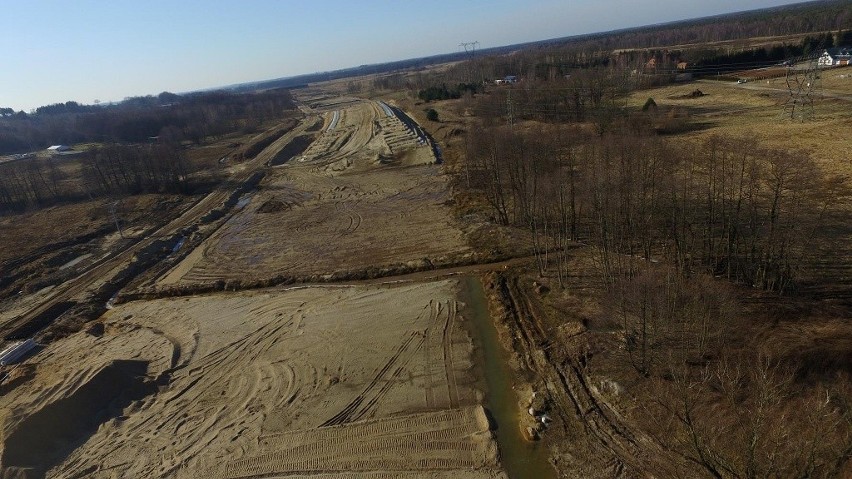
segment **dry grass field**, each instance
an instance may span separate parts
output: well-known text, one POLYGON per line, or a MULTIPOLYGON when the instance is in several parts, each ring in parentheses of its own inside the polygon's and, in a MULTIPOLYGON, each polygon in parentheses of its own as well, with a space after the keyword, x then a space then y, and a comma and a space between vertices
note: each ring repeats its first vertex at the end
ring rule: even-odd
POLYGON ((812 156, 826 171, 852 177, 852 158, 848 153, 848 138, 843 133, 852 120, 852 69, 840 68, 822 72, 819 86, 814 97, 813 114, 804 121, 790 119, 785 113, 785 104, 790 95, 784 78, 741 84, 729 82, 701 81, 636 92, 629 97, 628 105, 639 109, 650 96, 660 107, 678 109, 688 114, 691 120, 700 124, 701 128, 694 132, 677 136, 687 144, 698 144, 713 134, 740 137, 752 147, 779 148, 804 151, 812 156), (691 98, 690 94, 698 88, 705 96, 691 98))

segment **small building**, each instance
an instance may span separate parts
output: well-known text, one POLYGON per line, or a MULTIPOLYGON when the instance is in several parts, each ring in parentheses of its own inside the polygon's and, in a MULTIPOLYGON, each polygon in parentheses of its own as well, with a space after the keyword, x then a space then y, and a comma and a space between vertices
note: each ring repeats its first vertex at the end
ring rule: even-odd
POLYGON ((831 48, 824 50, 823 54, 820 56, 817 62, 819 66, 833 67, 834 66, 844 66, 852 64, 852 47, 841 47, 837 48, 831 48))
POLYGON ((47 150, 51 153, 57 153, 69 151, 71 150, 71 147, 70 147, 66 145, 54 145, 47 148, 47 150))
POLYGON ((498 85, 513 84, 518 82, 518 78, 516 76, 512 75, 508 75, 502 79, 498 79, 493 82, 498 85))

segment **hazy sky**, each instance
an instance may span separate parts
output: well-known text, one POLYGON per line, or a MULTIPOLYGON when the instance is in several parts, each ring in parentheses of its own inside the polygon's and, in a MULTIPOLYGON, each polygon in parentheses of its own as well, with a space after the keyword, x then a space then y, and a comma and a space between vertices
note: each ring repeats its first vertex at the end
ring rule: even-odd
POLYGON ((427 0, 414 1, 330 0, 313 1, 255 0, 228 1, 202 0, 101 0, 3 0, 0 9, 0 106, 26 110, 42 105, 70 100, 87 103, 169 91, 178 92, 459 51, 459 42, 478 40, 483 48, 793 3, 783 0, 427 0))

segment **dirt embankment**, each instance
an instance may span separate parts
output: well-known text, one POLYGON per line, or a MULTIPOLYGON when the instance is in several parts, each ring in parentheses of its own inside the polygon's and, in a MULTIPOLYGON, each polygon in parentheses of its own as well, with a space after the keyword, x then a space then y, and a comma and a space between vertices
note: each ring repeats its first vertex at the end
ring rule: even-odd
POLYGON ((300 123, 295 119, 290 119, 285 122, 279 127, 272 131, 265 132, 253 138, 250 142, 239 149, 233 156, 238 161, 252 160, 261 152, 292 130, 300 123))
POLYGON ((554 451, 552 459, 559 472, 570 476, 595 478, 628 477, 654 477, 658 473, 670 478, 676 475, 679 460, 644 433, 625 421, 603 398, 585 372, 586 363, 593 353, 594 346, 586 342, 583 325, 576 324, 555 329, 542 318, 541 306, 532 294, 548 294, 546 288, 540 288, 537 293, 526 285, 522 286, 517 272, 497 272, 486 275, 483 280, 501 339, 508 350, 513 352, 511 364, 523 377, 527 377, 531 387, 541 396, 555 422, 552 426, 541 432, 543 439, 554 451))
POLYGON ((5 439, 1 462, 6 471, 4 477, 10 473, 29 478, 44 477, 45 472, 62 462, 71 451, 97 431, 98 427, 112 418, 121 418, 123 409, 129 404, 155 392, 157 386, 146 380, 147 362, 129 360, 112 362, 99 371, 87 382, 67 396, 42 408, 19 423, 5 439))

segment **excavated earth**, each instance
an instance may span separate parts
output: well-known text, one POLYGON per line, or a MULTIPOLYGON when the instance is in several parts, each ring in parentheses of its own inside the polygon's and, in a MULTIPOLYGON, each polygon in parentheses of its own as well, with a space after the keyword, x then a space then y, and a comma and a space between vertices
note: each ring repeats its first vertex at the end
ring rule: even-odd
POLYGON ((450 198, 447 178, 436 163, 431 148, 395 116, 389 116, 378 103, 362 101, 328 114, 322 135, 302 154, 290 159, 280 167, 272 168, 258 189, 227 224, 149 287, 163 287, 209 283, 216 280, 263 279, 282 275, 299 276, 322 275, 394 265, 416 265, 425 261, 441 263, 464 260, 472 255, 461 228, 454 223, 447 203, 450 198))
MULTIPOLYGON (((461 301, 463 285, 455 279, 360 284, 341 283, 132 301, 115 306, 88 328, 48 344, 10 372, 0 391, 1 477, 19 477, 332 478, 505 478, 482 399, 465 304, 461 301)), ((398 264, 438 261, 470 254, 463 232, 450 216, 448 185, 427 142, 405 126, 384 104, 356 99, 315 101, 306 121, 324 120, 311 146, 296 148, 293 158, 276 158, 259 187, 239 200, 222 223, 167 267, 132 287, 149 290, 225 280, 258 279, 280 274, 320 274, 398 264)))

